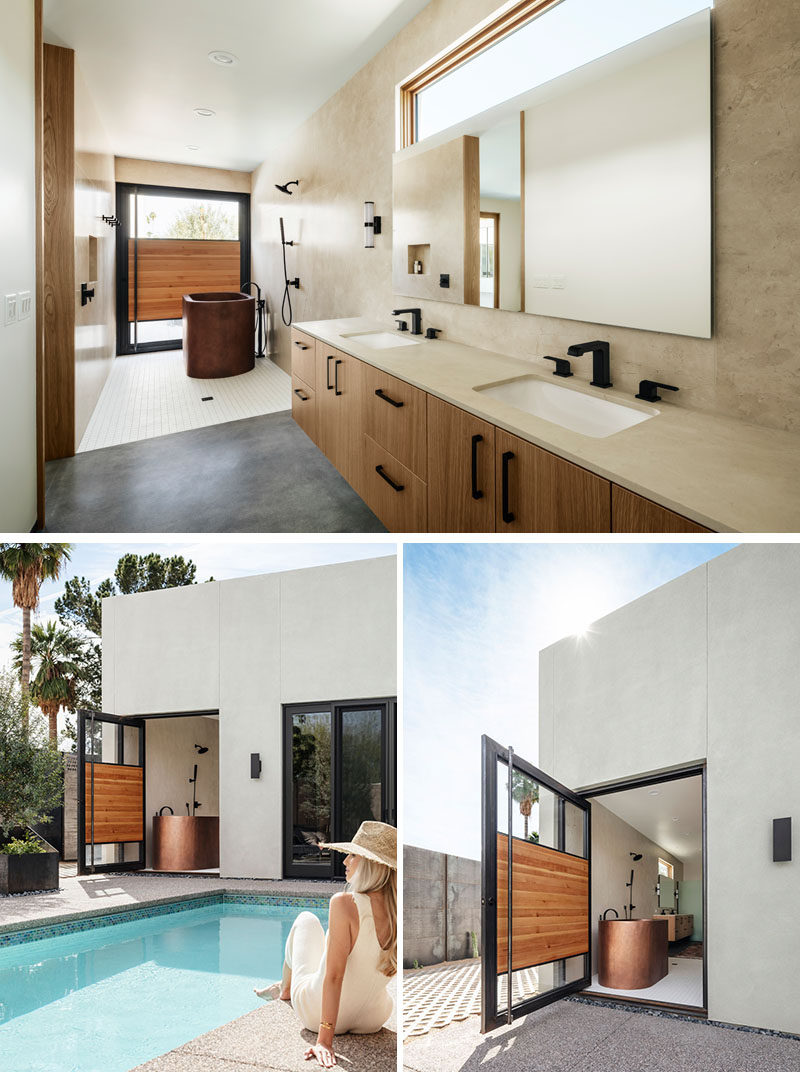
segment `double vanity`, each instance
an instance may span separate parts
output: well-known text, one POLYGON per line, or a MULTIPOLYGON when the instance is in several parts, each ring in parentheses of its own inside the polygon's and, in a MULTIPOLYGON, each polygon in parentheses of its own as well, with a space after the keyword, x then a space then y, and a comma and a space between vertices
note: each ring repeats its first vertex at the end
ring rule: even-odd
POLYGON ((618 389, 593 387, 583 378, 558 379, 544 359, 527 361, 445 340, 411 336, 364 318, 307 322, 291 329, 293 414, 297 422, 392 532, 629 532, 800 531, 800 496, 795 475, 800 467, 800 436, 680 408, 666 400, 654 405, 618 389))

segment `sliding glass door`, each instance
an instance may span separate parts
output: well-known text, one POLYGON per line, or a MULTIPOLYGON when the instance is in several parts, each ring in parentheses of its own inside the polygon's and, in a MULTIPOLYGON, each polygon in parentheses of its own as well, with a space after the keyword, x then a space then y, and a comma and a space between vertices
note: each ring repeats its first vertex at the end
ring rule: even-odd
POLYGON ((396 704, 392 698, 373 701, 341 702, 289 706, 284 707, 284 872, 287 877, 334 877, 343 875, 342 856, 319 847, 322 842, 350 840, 363 820, 373 819, 396 825, 396 787, 395 738, 396 704))
POLYGON ((123 354, 182 347, 182 295, 188 293, 238 290, 250 277, 250 228, 249 195, 121 183, 117 185, 117 217, 120 223, 117 235, 117 352, 123 354))

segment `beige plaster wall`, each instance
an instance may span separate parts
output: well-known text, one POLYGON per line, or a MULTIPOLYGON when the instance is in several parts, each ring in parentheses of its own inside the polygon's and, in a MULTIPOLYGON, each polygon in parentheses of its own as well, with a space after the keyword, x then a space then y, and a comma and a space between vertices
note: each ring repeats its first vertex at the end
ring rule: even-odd
POLYGON ((251 174, 247 172, 120 157, 115 157, 116 182, 169 186, 242 193, 251 193, 251 174))
MULTIPOLYGON (((799 154, 793 108, 800 95, 800 7, 795 0, 717 0, 713 15, 715 46, 715 323, 713 339, 704 340, 421 300, 424 322, 443 328, 449 338, 535 361, 545 353, 560 354, 571 343, 598 337, 610 340, 614 385, 635 393, 639 378, 657 378, 682 388, 667 404, 730 414, 768 426, 800 430, 800 412, 795 401, 800 383, 798 290, 800 270, 794 251, 800 243, 800 215, 796 210, 799 154)), ((302 243, 287 251, 289 276, 300 275, 301 291, 292 295, 296 321, 363 314, 387 319, 395 301, 391 280, 392 153, 395 147, 395 85, 498 7, 497 0, 435 0, 254 172, 254 272, 276 313, 284 290, 277 216, 286 216, 288 236, 302 243), (363 249, 363 201, 372 199, 385 225, 374 250, 363 249), (274 190, 274 183, 300 178, 300 189, 291 199, 274 190)), ((278 362, 289 367, 289 336, 277 317, 278 362)), ((573 365, 577 378, 590 379, 590 362, 577 360, 573 365)))
POLYGON ((75 448, 79 445, 89 420, 112 366, 116 348, 115 285, 115 230, 102 220, 103 215, 115 215, 115 187, 114 158, 105 132, 76 58, 74 83, 75 163, 75 448), (94 286, 95 298, 81 307, 80 292, 82 281, 94 286))

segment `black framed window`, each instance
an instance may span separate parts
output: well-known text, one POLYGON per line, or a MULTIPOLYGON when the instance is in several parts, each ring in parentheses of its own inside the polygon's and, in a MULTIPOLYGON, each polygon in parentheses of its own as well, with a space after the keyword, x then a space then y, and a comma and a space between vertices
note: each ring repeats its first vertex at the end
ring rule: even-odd
POLYGON ((128 354, 180 348, 182 344, 181 299, 183 292, 237 290, 250 278, 250 194, 130 183, 116 183, 116 215, 119 222, 116 239, 117 354, 128 354))
POLYGON ((319 848, 323 842, 350 840, 362 821, 372 819, 396 825, 396 702, 392 697, 374 700, 342 701, 285 705, 283 717, 284 841, 284 874, 288 877, 340 877, 344 874, 341 855, 319 848))

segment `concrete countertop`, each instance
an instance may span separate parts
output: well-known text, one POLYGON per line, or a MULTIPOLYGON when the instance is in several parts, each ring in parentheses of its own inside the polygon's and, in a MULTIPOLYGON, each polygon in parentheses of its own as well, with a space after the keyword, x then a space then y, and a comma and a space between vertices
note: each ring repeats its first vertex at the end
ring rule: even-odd
POLYGON ((338 349, 461 408, 501 428, 705 526, 720 532, 800 532, 800 435, 677 407, 665 396, 654 408, 622 391, 590 387, 587 383, 552 379, 552 366, 440 339, 432 341, 421 338, 418 345, 379 350, 369 348, 347 333, 392 330, 391 326, 365 317, 300 323, 295 327, 338 349), (604 438, 589 438, 475 391, 475 387, 530 374, 573 390, 648 412, 658 410, 658 416, 604 438))

